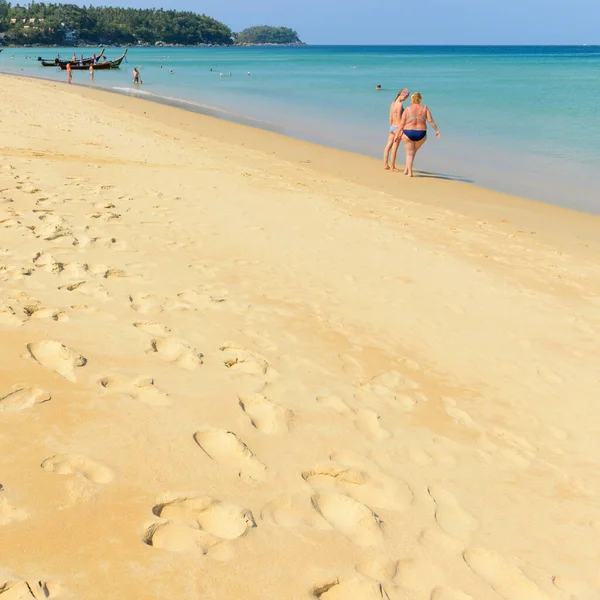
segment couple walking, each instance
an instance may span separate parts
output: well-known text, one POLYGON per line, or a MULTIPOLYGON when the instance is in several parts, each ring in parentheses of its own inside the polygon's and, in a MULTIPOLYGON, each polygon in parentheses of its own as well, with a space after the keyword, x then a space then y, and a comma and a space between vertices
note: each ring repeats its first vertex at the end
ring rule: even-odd
POLYGON ((422 104, 422 95, 418 92, 413 93, 411 97, 411 106, 404 109, 403 102, 409 97, 409 90, 405 88, 398 93, 390 108, 390 129, 387 144, 384 151, 384 166, 386 170, 398 171, 395 165, 397 153, 400 141, 404 142, 406 154, 406 166, 404 174, 412 178, 414 158, 417 152, 425 142, 427 137, 427 121, 434 129, 438 139, 440 135, 439 130, 428 107, 422 104), (391 167, 387 160, 391 151, 391 167))

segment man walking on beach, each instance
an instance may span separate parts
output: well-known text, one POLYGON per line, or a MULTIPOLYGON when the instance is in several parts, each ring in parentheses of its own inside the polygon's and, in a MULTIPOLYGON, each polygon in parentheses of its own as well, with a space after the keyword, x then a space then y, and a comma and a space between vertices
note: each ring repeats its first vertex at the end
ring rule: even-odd
POLYGON ((68 62, 66 68, 68 79, 68 84, 71 84, 72 82, 72 70, 70 62, 69 64, 68 62))

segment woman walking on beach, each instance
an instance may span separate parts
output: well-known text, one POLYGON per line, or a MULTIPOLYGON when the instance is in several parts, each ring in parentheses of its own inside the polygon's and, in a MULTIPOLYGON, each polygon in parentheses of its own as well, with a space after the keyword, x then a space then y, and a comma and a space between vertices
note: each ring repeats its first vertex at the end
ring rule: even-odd
POLYGON ((409 90, 404 87, 397 95, 390 107, 390 127, 387 144, 384 150, 384 170, 390 170, 390 166, 388 161, 390 150, 392 150, 391 161, 391 171, 395 171, 399 170, 395 167, 396 156, 400 140, 401 139, 396 136, 404 109, 402 102, 409 96, 409 90))
POLYGON ((417 152, 425 142, 427 137, 427 121, 434 128, 437 138, 440 139, 440 133, 429 108, 421 104, 422 100, 422 95, 418 92, 414 92, 411 97, 411 106, 404 111, 396 137, 398 141, 403 140, 406 152, 406 166, 404 174, 410 177, 413 177, 413 165, 415 156, 417 152))

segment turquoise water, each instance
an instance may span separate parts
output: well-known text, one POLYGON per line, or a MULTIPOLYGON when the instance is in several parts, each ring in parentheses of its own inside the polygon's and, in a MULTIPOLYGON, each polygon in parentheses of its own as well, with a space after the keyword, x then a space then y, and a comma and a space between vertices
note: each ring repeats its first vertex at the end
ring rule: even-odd
MULTIPOLYGON (((389 105, 401 87, 421 91, 443 134, 439 142, 432 135, 417 159, 417 167, 447 177, 466 180, 485 187, 600 214, 600 110, 600 47, 376 47, 311 46, 294 48, 130 48, 127 63, 118 71, 97 71, 94 86, 184 103, 188 108, 217 114, 229 119, 246 121, 296 137, 379 157, 387 137, 389 105), (143 86, 137 92, 131 85, 131 70, 134 65, 142 67, 143 86), (376 84, 382 84, 383 91, 375 91, 376 84)), ((65 74, 24 57, 41 55, 52 57, 58 49, 7 49, 0 55, 0 71, 65 80, 65 74)), ((88 72, 74 72, 74 83, 89 85, 88 72)), ((109 48, 106 55, 115 59, 122 50, 109 48)), ((62 56, 69 56, 72 50, 58 50, 62 56)))

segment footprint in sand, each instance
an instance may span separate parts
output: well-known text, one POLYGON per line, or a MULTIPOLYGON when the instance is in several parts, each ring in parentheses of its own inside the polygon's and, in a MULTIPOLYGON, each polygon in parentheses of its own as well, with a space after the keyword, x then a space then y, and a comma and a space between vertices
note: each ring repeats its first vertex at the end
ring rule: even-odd
MULTIPOLYGON (((50 273, 57 275, 63 272, 64 268, 64 263, 56 259, 52 254, 44 252, 38 252, 32 260, 32 262, 36 268, 44 271, 50 273)), ((82 270, 81 276, 85 275, 85 270, 82 270)))
POLYGON ((173 337, 166 337, 162 338, 156 338, 152 340, 150 346, 146 352, 149 354, 156 354, 162 359, 167 362, 173 363, 188 370, 193 370, 199 367, 203 363, 202 359, 203 355, 183 341, 173 337))
POLYGON ((273 373, 273 369, 264 357, 250 351, 243 347, 232 344, 228 344, 220 348, 220 351, 224 353, 223 361, 225 366, 234 372, 255 375, 265 376, 269 373, 273 373))
POLYGON ((152 378, 135 378, 117 374, 103 377, 99 382, 108 391, 122 394, 131 398, 152 406, 166 406, 170 404, 169 396, 156 387, 152 378))
POLYGON ((157 298, 151 295, 137 295, 133 296, 129 296, 130 307, 135 311, 143 314, 162 312, 162 307, 157 298))
POLYGON ((60 587, 58 584, 44 581, 25 581, 12 577, 6 575, 0 571, 0 595, 2 595, 2 600, 43 600, 56 598, 60 592, 60 587))
POLYGON ((319 493, 313 497, 313 506, 332 526, 336 530, 358 545, 364 547, 379 545, 383 540, 382 524, 379 518, 370 508, 348 496, 336 493, 319 493))
POLYGON ((296 531, 298 527, 306 527, 312 529, 324 531, 328 531, 332 530, 332 526, 325 520, 321 514, 314 510, 310 497, 298 494, 293 496, 285 496, 277 498, 266 505, 261 512, 261 519, 265 522, 280 527, 296 531))
POLYGON ((69 223, 62 217, 55 215, 43 215, 38 218, 43 223, 32 228, 35 233, 36 237, 40 238, 46 241, 53 241, 63 237, 71 236, 72 232, 69 223))
POLYGON ((375 581, 390 584, 391 586, 395 586, 395 580, 399 572, 400 561, 382 557, 374 557, 366 560, 356 565, 356 571, 375 581))
POLYGON ((319 396, 316 400, 320 405, 330 409, 342 415, 346 416, 350 416, 354 414, 352 410, 342 399, 337 396, 319 396))
POLYGON ((508 562, 498 554, 484 549, 476 548, 467 548, 463 554, 464 559, 474 572, 486 582, 501 596, 507 600, 551 600, 550 596, 528 577, 515 565, 508 562))
POLYGON ((0 411, 18 411, 25 410, 35 405, 51 400, 51 394, 37 387, 22 387, 0 398, 0 411))
POLYGON ((83 455, 75 454, 60 454, 45 459, 41 464, 41 469, 63 475, 78 475, 94 483, 105 484, 113 480, 114 476, 113 472, 108 468, 94 461, 83 455))
POLYGON ((328 465, 304 472, 302 476, 316 491, 337 492, 349 496, 362 503, 378 508, 394 510, 404 510, 409 507, 413 499, 413 495, 408 485, 401 481, 386 476, 381 473, 370 473, 363 469, 345 465, 332 463, 328 465))
POLYGON ((477 425, 468 413, 458 408, 457 409, 457 404, 455 399, 448 397, 443 397, 441 400, 445 411, 451 419, 460 425, 470 428, 477 428, 477 425))
POLYGON ((167 337, 171 330, 167 327, 156 322, 146 321, 144 322, 134 322, 132 325, 141 331, 153 337, 167 337))
POLYGON ((205 555, 212 542, 211 536, 201 531, 198 525, 194 526, 188 525, 184 523, 170 522, 165 523, 154 523, 145 531, 142 537, 143 542, 149 546, 172 552, 191 552, 199 550, 205 555))
POLYGON ((367 394, 376 400, 387 401, 391 404, 395 404, 395 400, 398 395, 405 394, 410 391, 416 390, 420 387, 418 383, 412 380, 406 378, 398 371, 392 370, 380 373, 367 382, 363 382, 360 386, 360 393, 363 395, 367 394))
POLYGON ((81 281, 76 283, 64 286, 60 286, 58 290, 65 290, 71 292, 75 291, 103 301, 108 300, 112 297, 110 295, 99 283, 90 281, 81 281))
POLYGON ((356 428, 370 441, 376 442, 385 440, 391 438, 391 433, 381 427, 379 420, 380 418, 378 414, 373 411, 366 409, 360 409, 356 411, 355 424, 356 428))
POLYGON ((8 267, 0 267, 0 281, 20 281, 32 274, 34 270, 16 266, 12 266, 8 267))
POLYGON ((148 528, 143 537, 143 541, 148 545, 170 551, 191 551, 199 549, 204 553, 223 540, 234 540, 246 534, 249 529, 257 526, 252 513, 235 505, 208 497, 176 498, 166 503, 158 505, 153 509, 154 515, 169 520, 165 523, 155 523, 148 528))
POLYGON ((239 404, 242 409, 248 416, 253 426, 262 433, 270 435, 287 431, 289 423, 292 417, 291 411, 271 401, 263 395, 257 394, 239 398, 239 404))
POLYGON ((266 467, 238 437, 232 432, 220 429, 207 429, 195 432, 194 437, 196 442, 210 458, 221 464, 231 467, 237 470, 239 474, 260 480, 266 478, 266 467))
POLYGON ((197 497, 195 498, 178 498, 172 501, 156 506, 153 511, 156 516, 173 521, 178 521, 188 523, 197 523, 202 530, 219 538, 231 540, 236 539, 245 534, 249 528, 257 527, 251 511, 239 507, 233 504, 225 502, 209 497, 197 497))
POLYGON ((465 542, 468 541, 471 535, 478 527, 478 521, 460 507, 454 496, 449 492, 437 486, 429 486, 428 491, 435 503, 435 518, 441 529, 449 535, 465 542))
POLYGON ((390 597, 386 591, 380 583, 357 578, 353 578, 345 581, 336 580, 317 586, 313 590, 313 597, 325 600, 390 600, 390 597))
POLYGON ((27 348, 31 356, 41 365, 54 371, 67 380, 72 382, 76 382, 75 368, 85 366, 87 362, 86 358, 57 341, 43 341, 28 344, 27 348))
MULTIPOLYGON (((29 514, 24 510, 15 508, 10 505, 2 490, 0 490, 2 493, 0 496, 0 526, 6 525, 12 522, 26 520, 29 514)), ((0 587, 0 594, 2 593, 0 587)))
POLYGON ((45 306, 40 303, 35 303, 33 304, 29 304, 23 307, 23 310, 29 319, 51 319, 55 321, 64 321, 69 320, 69 317, 62 311, 45 306))
POLYGON ((7 326, 13 326, 17 327, 24 324, 25 320, 15 309, 10 302, 0 301, 0 325, 7 326))
POLYGON ((363 369, 357 360, 351 356, 347 354, 340 354, 339 357, 342 364, 342 368, 344 372, 352 377, 358 378, 363 376, 363 369))
POLYGON ((96 220, 104 222, 118 222, 122 216, 120 214, 108 211, 110 212, 101 212, 91 213, 86 215, 87 218, 96 220))
POLYGON ((178 293, 176 297, 167 303, 170 310, 173 310, 189 312, 196 311, 200 309, 211 308, 222 308, 226 302, 226 298, 221 294, 204 292, 200 293, 193 290, 187 290, 178 293))

